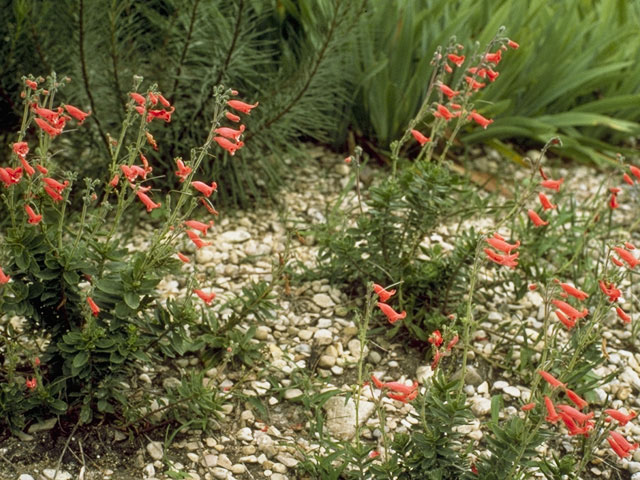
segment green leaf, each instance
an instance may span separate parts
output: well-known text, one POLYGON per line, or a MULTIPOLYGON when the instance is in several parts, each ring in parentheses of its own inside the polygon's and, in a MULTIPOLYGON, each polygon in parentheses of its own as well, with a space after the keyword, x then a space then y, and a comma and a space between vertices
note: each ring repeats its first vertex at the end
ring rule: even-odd
POLYGON ((57 399, 52 401, 49 405, 52 410, 60 414, 62 414, 66 413, 68 407, 67 403, 60 399, 57 399))
POLYGON ((72 364, 73 368, 78 369, 79 369, 85 365, 86 365, 89 359, 89 353, 86 351, 81 351, 76 354, 76 355, 73 360, 72 364))
POLYGON ((124 293, 124 300, 128 307, 132 309, 132 310, 136 310, 139 307, 140 303, 140 296, 133 292, 129 292, 129 291, 124 293))
POLYGON ((499 421, 499 414, 502 407, 502 395, 498 394, 493 396, 491 400, 491 418, 493 423, 497 425, 499 421))
POLYGON ((71 286, 75 286, 79 283, 80 279, 78 274, 74 271, 65 270, 63 273, 63 277, 66 282, 71 286))

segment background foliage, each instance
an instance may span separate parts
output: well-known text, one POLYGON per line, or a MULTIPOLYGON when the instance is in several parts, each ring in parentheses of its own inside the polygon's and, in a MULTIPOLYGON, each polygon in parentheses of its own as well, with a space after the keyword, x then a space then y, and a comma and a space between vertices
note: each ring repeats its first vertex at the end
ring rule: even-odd
MULTIPOLYGON (((445 45, 455 33, 470 55, 476 41, 484 45, 501 25, 508 26, 508 34, 522 45, 520 54, 503 67, 499 84, 483 93, 476 107, 496 121, 489 130, 468 130, 462 137, 463 143, 486 141, 519 162, 519 154, 502 141, 522 137, 538 143, 560 133, 564 141, 563 155, 602 164, 622 149, 615 145, 639 132, 640 97, 636 80, 640 71, 640 4, 615 0, 564 2, 490 0, 486 2, 434 0, 371 2, 348 2, 344 0, 203 1, 195 0, 112 1, 105 4, 78 0, 63 0, 55 3, 20 0, 3 0, 0 33, 5 40, 0 47, 0 101, 4 110, 18 115, 20 77, 26 73, 46 75, 53 70, 73 77, 75 89, 65 100, 91 110, 92 139, 74 145, 78 152, 91 148, 93 160, 84 166, 97 176, 102 172, 108 138, 124 115, 124 102, 134 73, 156 82, 177 107, 173 122, 157 137, 166 148, 153 161, 168 171, 173 157, 185 154, 184 146, 203 143, 212 107, 212 86, 220 82, 238 89, 246 100, 263 105, 247 120, 252 139, 244 151, 208 166, 208 173, 219 181, 222 198, 242 205, 277 184, 282 155, 294 152, 296 139, 310 139, 334 145, 344 144, 350 129, 356 140, 384 156, 390 142, 397 137, 423 101, 433 52, 438 45, 445 45)), ((6 144, 11 135, 17 116, 5 115, 0 123, 6 144)))

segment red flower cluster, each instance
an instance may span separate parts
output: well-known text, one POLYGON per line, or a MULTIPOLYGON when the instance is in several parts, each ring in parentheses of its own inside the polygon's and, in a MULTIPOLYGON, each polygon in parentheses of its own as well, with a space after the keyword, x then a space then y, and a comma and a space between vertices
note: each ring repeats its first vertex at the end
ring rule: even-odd
MULTIPOLYGON (((214 141, 216 141, 220 147, 229 152, 233 156, 237 150, 243 147, 244 145, 240 138, 245 129, 245 125, 240 125, 239 129, 235 129, 224 127, 217 128, 213 131, 219 135, 214 137, 214 141)), ((237 111, 249 115, 252 109, 258 106, 258 102, 252 105, 238 100, 229 100, 226 105, 237 111)), ((241 119, 239 116, 227 111, 225 115, 228 120, 238 123, 241 119)), ((237 92, 233 91, 233 95, 237 95, 237 92)))
POLYGON ((410 402, 416 398, 418 393, 418 382, 416 381, 410 386, 400 382, 382 382, 372 374, 371 378, 376 388, 383 390, 392 390, 386 394, 390 398, 406 403, 410 402))
POLYGON ((500 265, 507 266, 513 269, 518 265, 517 260, 519 253, 512 254, 511 251, 519 247, 520 243, 519 241, 514 244, 507 243, 503 237, 497 233, 494 233, 492 237, 487 237, 486 242, 494 248, 504 253, 503 255, 490 248, 485 248, 484 251, 488 259, 500 265))
POLYGON ((385 303, 391 296, 395 294, 395 290, 388 291, 381 286, 377 284, 373 284, 374 291, 379 297, 381 301, 376 304, 387 317, 390 323, 393 324, 399 320, 406 318, 406 311, 403 311, 400 313, 395 312, 392 307, 385 303))

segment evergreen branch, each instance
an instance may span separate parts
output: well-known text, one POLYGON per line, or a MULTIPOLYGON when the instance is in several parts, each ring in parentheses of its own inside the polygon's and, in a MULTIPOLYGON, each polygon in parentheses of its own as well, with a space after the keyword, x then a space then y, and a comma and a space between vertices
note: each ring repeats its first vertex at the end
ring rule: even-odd
POLYGON ((122 111, 126 111, 126 102, 122 95, 122 89, 120 83, 118 71, 119 70, 117 53, 116 48, 116 14, 115 9, 117 5, 117 0, 112 0, 111 10, 109 15, 110 41, 110 53, 113 69, 113 78, 116 97, 116 102, 119 102, 119 106, 121 107, 122 111))
MULTIPOLYGON (((244 0, 240 0, 240 3, 231 44, 230 45, 224 62, 213 85, 219 85, 226 69, 227 69, 233 53, 235 49, 240 32, 240 28, 242 19, 242 15, 244 7, 244 0)), ((213 91, 210 91, 206 100, 201 103, 193 118, 200 118, 208 101, 213 97, 213 91)))
POLYGON ((84 47, 84 0, 80 0, 79 21, 79 51, 81 64, 81 68, 84 85, 87 96, 88 96, 93 114, 91 117, 95 121, 108 154, 110 150, 109 142, 100 122, 98 118, 94 99, 90 89, 84 47))
MULTIPOLYGON (((328 52, 332 40, 339 23, 338 20, 342 0, 337 0, 330 26, 322 46, 319 51, 314 64, 304 84, 288 104, 273 117, 265 122, 259 129, 255 129, 245 135, 245 141, 249 140, 251 137, 261 130, 267 129, 284 116, 302 99, 309 88, 314 78, 318 72, 328 52)), ((365 2, 362 3, 363 7, 365 2)))
MULTIPOLYGON (((193 33, 196 16, 197 8, 200 0, 195 0, 191 14, 190 22, 188 32, 178 65, 176 72, 174 84, 172 88, 172 93, 171 97, 173 102, 180 80, 180 76, 182 72, 182 68, 184 64, 193 33)), ((218 82, 214 83, 217 85, 218 82)))
MULTIPOLYGON (((227 55, 214 84, 214 85, 218 85, 221 81, 224 74, 229 64, 232 54, 235 49, 236 44, 239 36, 243 10, 244 6, 244 0, 240 0, 240 4, 239 7, 233 36, 231 44, 227 53, 227 55)), ((214 95, 211 91, 209 98, 210 98, 214 95)))
POLYGON ((36 51, 45 69, 45 73, 49 73, 53 70, 50 65, 47 61, 42 50, 40 43, 38 34, 34 24, 31 20, 29 22, 31 29, 31 33, 36 51))

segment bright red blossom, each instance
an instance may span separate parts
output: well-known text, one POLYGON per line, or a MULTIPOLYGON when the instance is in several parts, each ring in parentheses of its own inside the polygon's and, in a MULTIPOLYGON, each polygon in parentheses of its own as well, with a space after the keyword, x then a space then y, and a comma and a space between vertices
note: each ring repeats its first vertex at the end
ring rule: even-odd
POLYGON ((588 310, 585 308, 581 311, 577 310, 569 304, 561 300, 553 299, 552 302, 553 304, 570 318, 574 319, 583 318, 588 314, 588 310))
POLYGON ((467 118, 474 121, 478 124, 485 129, 494 121, 486 118, 481 115, 474 110, 470 114, 467 118))
POLYGON ((98 316, 100 309, 98 306, 91 297, 87 297, 87 301, 91 310, 93 315, 96 316, 98 316))
POLYGON ((557 180, 547 179, 542 181, 541 184, 542 187, 557 191, 559 191, 560 187, 564 181, 564 178, 561 178, 557 180))
POLYGON ((413 129, 412 128, 411 133, 415 140, 422 145, 430 141, 430 138, 425 136, 420 132, 417 130, 413 129))
POLYGON ((42 219, 42 215, 36 215, 36 214, 33 209, 29 205, 25 204, 24 208, 25 208, 26 212, 29 217, 28 222, 30 224, 37 225, 42 219))
POLYGON ((611 416, 605 419, 605 421, 610 422, 614 420, 618 421, 621 426, 625 426, 629 421, 636 417, 636 413, 632 411, 628 414, 624 414, 624 413, 614 409, 604 409, 604 413, 611 416))
POLYGON ((554 377, 554 376, 547 372, 540 369, 537 373, 541 375, 543 379, 553 387, 566 387, 566 384, 561 382, 554 377))
POLYGON ((618 316, 624 323, 631 323, 632 320, 630 316, 624 312, 621 308, 616 306, 615 309, 618 316))
POLYGON ((178 167, 178 169, 175 173, 180 179, 181 183, 185 181, 188 176, 192 171, 192 169, 184 164, 181 158, 176 158, 176 163, 178 167))
POLYGON ((10 280, 11 277, 7 275, 3 272, 2 268, 0 266, 0 285, 2 285, 7 284, 10 280))
POLYGON ((227 103, 230 107, 236 110, 246 114, 250 114, 251 110, 256 107, 258 106, 258 102, 252 105, 241 101, 235 100, 231 100, 227 101, 227 103))
POLYGON ((382 302, 378 302, 377 305, 386 316, 391 324, 393 324, 399 320, 406 318, 406 311, 403 311, 400 313, 395 312, 392 307, 382 302))
POLYGON ((455 91, 445 84, 441 83, 438 86, 441 92, 445 95, 450 99, 454 98, 456 96, 460 93, 459 91, 455 91))
POLYGON ((561 288, 566 292, 566 294, 570 295, 578 299, 579 300, 584 300, 590 296, 586 293, 566 283, 560 283, 561 288))
POLYGON ((64 107, 70 115, 78 121, 78 125, 81 125, 84 121, 91 113, 90 111, 88 112, 84 112, 76 107, 75 107, 71 105, 64 105, 64 107))
POLYGON ((386 290, 385 288, 380 285, 374 283, 373 285, 373 289, 375 293, 379 296, 381 302, 387 302, 389 298, 393 296, 396 292, 396 290, 395 289, 391 290, 386 290))
POLYGON ((33 390, 36 388, 37 384, 37 379, 34 377, 30 378, 32 379, 26 379, 26 386, 29 390, 33 390))
POLYGON ((194 289, 193 292, 201 298, 207 305, 211 305, 212 301, 215 299, 216 295, 214 292, 208 293, 207 293, 200 289, 194 289))
POLYGON ((449 60, 457 66, 459 67, 463 64, 465 60, 465 56, 461 56, 454 54, 448 54, 447 56, 449 60))
POLYGON ((548 198, 543 192, 539 192, 539 199, 542 206, 545 211, 550 209, 554 209, 557 208, 557 205, 553 205, 548 198))
POLYGON ((13 145, 13 149, 14 153, 20 157, 24 157, 28 154, 29 150, 29 148, 27 142, 15 142, 13 145))
POLYGON ((547 225, 550 222, 542 220, 538 214, 533 210, 529 209, 527 213, 532 222, 533 222, 534 226, 539 227, 547 225))
POLYGON ((192 187, 194 188, 207 197, 208 197, 214 192, 217 190, 217 184, 216 182, 212 182, 210 186, 200 181, 194 181, 192 182, 191 183, 192 187))
POLYGON ((612 247, 624 261, 628 264, 631 269, 635 268, 640 262, 633 254, 626 250, 620 247, 612 247))
POLYGON ((443 339, 441 334, 439 330, 435 330, 428 338, 428 342, 437 347, 441 346, 443 342, 443 339))
POLYGON ((137 194, 138 197, 142 202, 145 206, 147 210, 147 212, 151 212, 153 209, 161 207, 161 203, 156 203, 145 193, 141 191, 138 191, 137 194))

